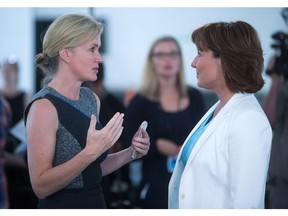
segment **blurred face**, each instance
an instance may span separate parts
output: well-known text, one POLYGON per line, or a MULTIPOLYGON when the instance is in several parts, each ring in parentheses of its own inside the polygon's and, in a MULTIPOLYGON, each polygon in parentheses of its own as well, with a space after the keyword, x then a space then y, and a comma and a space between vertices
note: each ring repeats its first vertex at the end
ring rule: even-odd
POLYGON ((198 51, 198 54, 194 59, 191 66, 196 69, 196 74, 198 82, 198 86, 206 89, 213 90, 220 88, 225 82, 222 71, 221 63, 221 59, 213 56, 213 52, 209 50, 210 51, 198 51))
POLYGON ((97 75, 99 66, 99 63, 102 62, 102 57, 99 52, 99 49, 101 45, 100 37, 96 37, 96 38, 90 41, 89 41, 82 45, 75 47, 70 50, 69 66, 72 72, 82 81, 94 81, 97 79, 97 75))
POLYGON ((17 82, 17 71, 16 71, 14 66, 10 64, 6 64, 8 63, 4 64, 2 69, 3 71, 3 75, 5 83, 9 85, 10 84, 16 84, 17 82))
POLYGON ((155 47, 152 54, 152 63, 155 71, 158 76, 168 78, 172 77, 176 77, 176 76, 180 69, 181 60, 180 55, 179 49, 175 43, 171 41, 166 41, 168 42, 159 42, 155 47))

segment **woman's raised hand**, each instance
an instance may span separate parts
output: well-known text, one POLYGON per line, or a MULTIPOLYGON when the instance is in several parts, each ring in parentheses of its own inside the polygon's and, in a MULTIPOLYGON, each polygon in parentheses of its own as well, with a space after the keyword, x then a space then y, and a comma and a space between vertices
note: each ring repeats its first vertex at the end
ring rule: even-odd
POLYGON ((91 119, 90 124, 87 135, 87 140, 85 150, 88 155, 93 156, 95 161, 102 153, 103 153, 113 146, 119 138, 122 133, 123 129, 123 120, 124 114, 122 113, 117 112, 110 120, 101 130, 97 130, 96 127, 97 120, 95 115, 93 114, 91 115, 91 119))

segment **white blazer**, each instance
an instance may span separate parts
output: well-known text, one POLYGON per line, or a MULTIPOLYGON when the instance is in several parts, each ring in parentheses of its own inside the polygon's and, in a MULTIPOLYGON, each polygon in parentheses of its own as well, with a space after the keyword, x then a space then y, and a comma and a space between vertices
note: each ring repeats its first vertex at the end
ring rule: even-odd
POLYGON ((185 167, 184 167, 180 158, 183 149, 189 138, 210 113, 213 112, 219 103, 219 101, 213 106, 209 110, 202 118, 194 128, 186 139, 177 159, 176 165, 169 183, 169 187, 168 204, 169 208, 194 208, 198 209, 203 208, 207 209, 214 208, 264 208, 264 199, 267 173, 271 147, 272 135, 272 131, 267 118, 257 100, 253 94, 247 94, 237 93, 231 98, 212 121, 199 139, 192 150, 185 167))

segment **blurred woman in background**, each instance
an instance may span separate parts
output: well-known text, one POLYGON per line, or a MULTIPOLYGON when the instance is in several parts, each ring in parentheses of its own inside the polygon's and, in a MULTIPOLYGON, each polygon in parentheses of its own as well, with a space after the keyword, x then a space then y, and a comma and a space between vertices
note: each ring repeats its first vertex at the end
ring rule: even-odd
POLYGON ((123 136, 125 140, 126 145, 128 145, 136 129, 144 119, 148 122, 148 126, 147 130, 150 136, 151 148, 148 154, 142 161, 142 180, 137 197, 140 201, 140 208, 151 208, 163 209, 167 208, 168 184, 172 172, 174 167, 175 160, 184 141, 191 130, 199 120, 205 111, 204 103, 202 95, 200 91, 186 84, 184 75, 182 54, 180 46, 175 38, 169 36, 157 39, 152 45, 148 54, 141 87, 139 91, 129 104, 125 115, 123 136))

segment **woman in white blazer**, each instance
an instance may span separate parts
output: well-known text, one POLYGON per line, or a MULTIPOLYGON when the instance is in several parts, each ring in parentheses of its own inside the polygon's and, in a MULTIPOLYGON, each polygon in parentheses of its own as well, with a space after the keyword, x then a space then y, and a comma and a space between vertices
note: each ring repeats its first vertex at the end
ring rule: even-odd
POLYGON ((197 45, 198 53, 192 63, 192 67, 196 69, 198 86, 213 91, 219 97, 219 101, 213 106, 208 111, 193 129, 185 141, 178 157, 169 185, 168 208, 219 208, 264 208, 264 203, 266 180, 271 147, 272 131, 267 118, 254 95, 258 91, 263 87, 264 81, 261 74, 263 67, 263 55, 261 45, 257 33, 253 27, 247 23, 240 21, 227 23, 225 22, 211 23, 199 28, 192 33, 192 41, 197 45))

